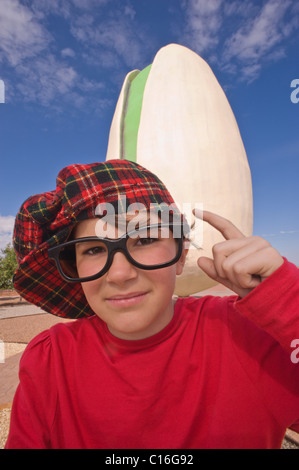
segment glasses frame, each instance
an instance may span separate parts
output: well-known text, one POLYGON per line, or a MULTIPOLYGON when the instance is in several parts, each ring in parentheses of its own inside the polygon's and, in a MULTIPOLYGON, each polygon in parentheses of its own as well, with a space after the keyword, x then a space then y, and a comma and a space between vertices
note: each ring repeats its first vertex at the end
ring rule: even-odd
POLYGON ((83 237, 62 243, 54 247, 48 248, 48 257, 54 260, 59 273, 64 280, 68 282, 81 282, 79 283, 95 280, 101 277, 108 271, 112 264, 115 252, 122 252, 130 263, 138 268, 145 270, 152 270, 165 268, 174 264, 180 259, 183 249, 183 224, 176 224, 167 223, 163 224, 149 225, 140 228, 143 229, 150 229, 167 227, 172 230, 176 226, 181 226, 181 236, 173 238, 178 241, 178 248, 176 256, 169 262, 161 264, 148 266, 137 262, 131 256, 128 251, 126 246, 128 238, 134 234, 139 233, 141 230, 133 230, 116 239, 104 238, 95 236, 93 237, 83 237), (67 246, 83 241, 100 241, 104 243, 108 250, 107 257, 107 261, 105 265, 98 273, 91 276, 80 278, 72 278, 63 272, 59 259, 60 251, 67 246))

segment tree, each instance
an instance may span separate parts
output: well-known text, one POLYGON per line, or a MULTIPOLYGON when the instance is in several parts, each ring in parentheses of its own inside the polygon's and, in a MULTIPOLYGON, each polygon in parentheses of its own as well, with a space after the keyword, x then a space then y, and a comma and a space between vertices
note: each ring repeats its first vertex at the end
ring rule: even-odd
POLYGON ((15 253, 13 248, 10 242, 5 248, 1 250, 0 265, 0 289, 13 289, 13 276, 15 271, 17 267, 17 261, 15 253))

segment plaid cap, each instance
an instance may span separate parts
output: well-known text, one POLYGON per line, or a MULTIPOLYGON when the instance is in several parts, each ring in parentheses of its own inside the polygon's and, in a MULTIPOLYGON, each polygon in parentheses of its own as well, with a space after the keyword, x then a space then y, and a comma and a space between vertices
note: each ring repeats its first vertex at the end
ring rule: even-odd
POLYGON ((94 314, 86 300, 80 283, 68 283, 61 278, 55 264, 54 260, 48 258, 48 248, 66 241, 75 225, 82 220, 96 217, 96 208, 99 204, 103 205, 111 203, 116 213, 125 212, 131 203, 142 203, 148 210, 154 205, 162 210, 169 205, 180 214, 174 203, 173 199, 163 183, 152 173, 138 164, 130 161, 117 159, 100 163, 86 164, 76 164, 65 167, 58 173, 56 190, 51 191, 29 197, 21 207, 15 222, 13 242, 19 265, 14 276, 14 286, 16 290, 23 298, 50 313, 60 317, 69 318, 77 318, 90 316, 94 314), (118 201, 125 201, 125 206, 120 206, 118 201))

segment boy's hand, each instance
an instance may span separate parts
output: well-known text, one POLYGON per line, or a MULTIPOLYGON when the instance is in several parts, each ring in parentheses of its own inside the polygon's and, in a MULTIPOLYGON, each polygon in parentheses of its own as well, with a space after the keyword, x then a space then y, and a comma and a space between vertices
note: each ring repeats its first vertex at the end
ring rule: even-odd
POLYGON ((242 297, 246 295, 282 265, 284 261, 280 254, 265 240, 259 236, 246 237, 228 220, 211 212, 195 210, 193 211, 195 216, 207 222, 221 232, 226 241, 218 243, 212 248, 214 259, 203 257, 198 258, 198 266, 210 277, 214 280, 221 283, 242 297))

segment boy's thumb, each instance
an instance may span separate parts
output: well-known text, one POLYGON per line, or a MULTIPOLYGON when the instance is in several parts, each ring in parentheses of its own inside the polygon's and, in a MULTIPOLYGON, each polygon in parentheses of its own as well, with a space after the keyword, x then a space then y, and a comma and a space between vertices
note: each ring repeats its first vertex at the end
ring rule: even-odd
POLYGON ((219 281, 219 280, 214 264, 213 260, 207 257, 200 257, 197 261, 197 263, 200 269, 202 269, 208 276, 214 280, 219 281))

